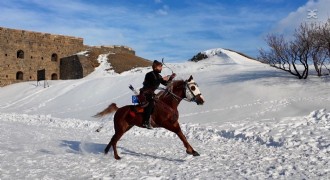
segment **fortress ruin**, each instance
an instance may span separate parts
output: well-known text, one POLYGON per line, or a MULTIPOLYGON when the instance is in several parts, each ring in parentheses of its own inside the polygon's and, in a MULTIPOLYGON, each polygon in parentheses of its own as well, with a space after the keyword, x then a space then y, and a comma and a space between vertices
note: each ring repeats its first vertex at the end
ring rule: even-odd
POLYGON ((96 60, 98 54, 113 53, 123 53, 135 55, 135 51, 128 47, 124 46, 92 46, 84 45, 83 38, 30 31, 13 29, 0 27, 0 87, 14 83, 26 81, 37 81, 37 71, 44 69, 46 80, 69 79, 75 79, 84 77, 94 70, 95 66, 87 56, 81 55, 77 55, 78 52, 85 51, 94 52, 94 60, 96 60))

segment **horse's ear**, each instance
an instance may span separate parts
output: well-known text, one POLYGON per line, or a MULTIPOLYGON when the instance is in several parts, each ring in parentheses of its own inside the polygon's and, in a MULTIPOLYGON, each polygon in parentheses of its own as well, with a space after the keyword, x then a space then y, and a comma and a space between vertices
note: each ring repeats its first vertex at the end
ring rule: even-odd
POLYGON ((193 78, 192 74, 187 81, 190 82, 193 78))

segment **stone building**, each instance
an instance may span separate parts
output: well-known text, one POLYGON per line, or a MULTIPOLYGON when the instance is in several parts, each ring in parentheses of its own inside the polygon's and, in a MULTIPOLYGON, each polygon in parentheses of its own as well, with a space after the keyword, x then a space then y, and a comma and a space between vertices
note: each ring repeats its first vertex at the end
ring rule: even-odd
POLYGON ((21 30, 12 29, 0 27, 0 86, 3 86, 18 82, 27 81, 37 81, 37 71, 40 70, 45 69, 45 76, 46 80, 71 79, 81 78, 92 72, 95 67, 91 64, 91 60, 88 60, 86 56, 76 55, 76 53, 87 50, 91 51, 95 54, 107 53, 111 52, 116 53, 127 53, 135 55, 135 51, 128 47, 124 46, 88 46, 83 44, 83 38, 69 36, 59 35, 21 30))

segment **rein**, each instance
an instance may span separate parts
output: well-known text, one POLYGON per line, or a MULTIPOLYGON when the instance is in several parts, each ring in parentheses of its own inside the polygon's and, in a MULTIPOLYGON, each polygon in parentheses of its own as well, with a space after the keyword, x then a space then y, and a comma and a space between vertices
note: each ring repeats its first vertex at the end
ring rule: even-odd
MULTIPOLYGON (((175 100, 177 100, 179 102, 182 100, 184 100, 188 102, 190 102, 193 100, 188 100, 187 98, 183 98, 177 95, 171 91, 170 92, 169 88, 164 89, 166 88, 159 88, 157 89, 162 90, 166 92, 167 93, 171 94, 175 100)), ((188 83, 186 81, 184 85, 185 87, 185 94, 186 92, 188 83)))
POLYGON ((180 97, 172 92, 173 91, 169 91, 168 89, 163 88, 159 88, 157 89, 162 90, 166 92, 167 93, 168 93, 173 96, 173 98, 179 102, 179 101, 184 100, 190 102, 190 101, 184 98, 180 97))

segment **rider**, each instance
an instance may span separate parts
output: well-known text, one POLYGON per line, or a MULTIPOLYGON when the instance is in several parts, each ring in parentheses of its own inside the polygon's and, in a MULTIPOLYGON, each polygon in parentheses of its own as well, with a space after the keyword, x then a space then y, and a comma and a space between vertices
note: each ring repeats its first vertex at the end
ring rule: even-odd
POLYGON ((165 76, 163 77, 159 74, 161 73, 163 64, 160 62, 156 60, 154 60, 152 66, 152 71, 148 72, 145 76, 145 78, 143 84, 143 88, 140 89, 141 104, 144 108, 143 121, 143 127, 145 127, 149 129, 152 129, 150 122, 150 117, 153 111, 155 105, 154 104, 154 91, 158 88, 161 83, 165 86, 166 86, 168 82, 172 80, 176 75, 174 72, 171 76, 165 76))

